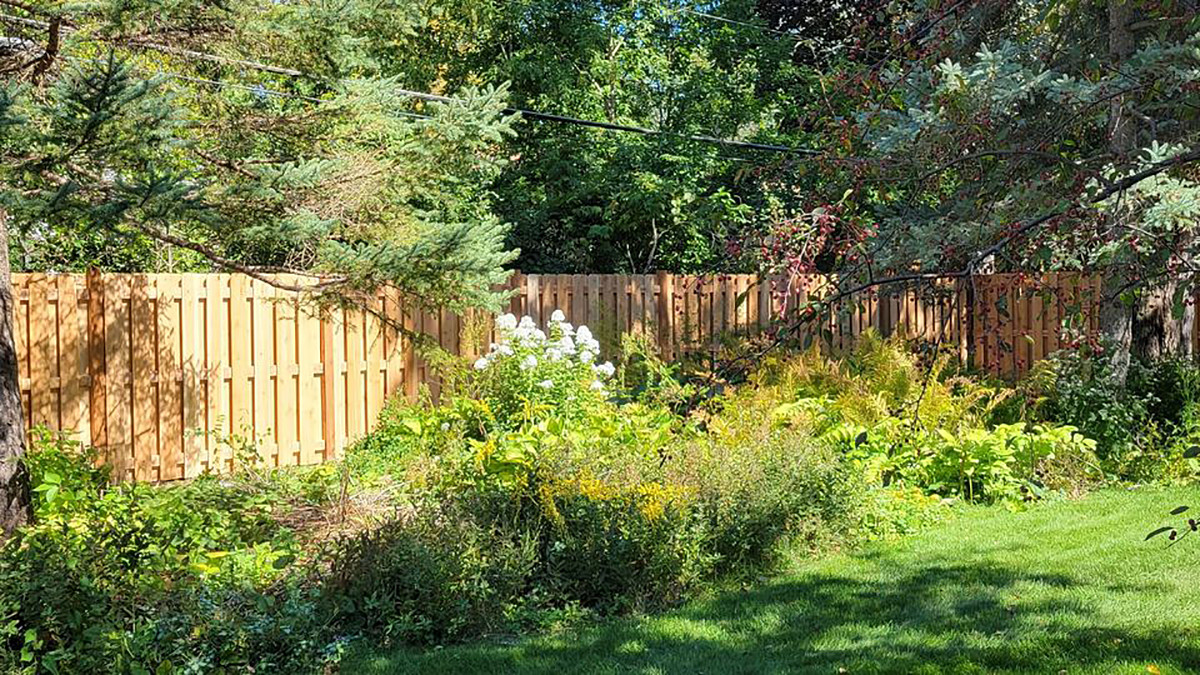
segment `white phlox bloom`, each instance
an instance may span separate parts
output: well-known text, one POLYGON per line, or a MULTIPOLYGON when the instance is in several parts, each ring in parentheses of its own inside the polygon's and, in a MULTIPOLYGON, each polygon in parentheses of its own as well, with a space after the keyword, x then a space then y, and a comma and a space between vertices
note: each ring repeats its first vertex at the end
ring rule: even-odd
POLYGON ((512 355, 514 352, 511 346, 506 344, 502 344, 496 349, 497 353, 501 355, 508 356, 512 355))
POLYGON ((513 331, 518 325, 516 317, 510 313, 505 313, 496 318, 496 328, 501 331, 513 331))
POLYGON ((595 356, 593 352, 586 349, 582 349, 579 353, 579 360, 583 363, 590 363, 594 360, 595 356))
POLYGON ((532 329, 537 328, 531 316, 525 315, 521 319, 518 326, 522 328, 532 329))
POLYGON ((591 383, 590 388, 596 391, 603 391, 603 384, 600 380, 596 380, 591 383))
POLYGON ((521 363, 521 368, 525 370, 531 369, 537 366, 538 362, 536 356, 531 354, 526 356, 521 363))
POLYGON ((594 371, 598 374, 604 377, 611 377, 615 372, 615 366, 610 362, 604 362, 604 363, 593 366, 594 371))
POLYGON ((547 379, 537 383, 541 388, 548 389, 553 388, 554 384, 552 380, 547 379))
POLYGON ((485 357, 481 357, 474 362, 474 368, 481 371, 487 368, 489 364, 489 360, 485 357))
POLYGON ((576 332, 576 339, 581 343, 593 340, 593 336, 589 328, 585 325, 580 325, 576 332))
POLYGON ((551 322, 559 322, 557 323, 565 322, 566 318, 564 312, 560 309, 555 309, 550 318, 551 322))

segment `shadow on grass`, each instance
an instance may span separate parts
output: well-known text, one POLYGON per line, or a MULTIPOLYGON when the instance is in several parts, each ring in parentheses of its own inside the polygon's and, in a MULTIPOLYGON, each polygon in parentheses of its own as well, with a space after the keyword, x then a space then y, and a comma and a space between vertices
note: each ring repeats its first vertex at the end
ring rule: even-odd
POLYGON ((1164 624, 1142 630, 1097 615, 1087 604, 1088 591, 1137 594, 1145 589, 1086 582, 1064 576, 1025 573, 994 562, 961 564, 930 562, 910 571, 899 569, 872 580, 840 575, 811 573, 701 602, 662 617, 633 621, 618 621, 563 636, 526 641, 510 646, 486 645, 432 652, 401 651, 361 665, 382 672, 679 672, 696 673, 783 672, 1057 672, 1061 669, 1104 671, 1118 664, 1168 664, 1184 670, 1200 669, 1197 632, 1189 627, 1168 635, 1164 624))

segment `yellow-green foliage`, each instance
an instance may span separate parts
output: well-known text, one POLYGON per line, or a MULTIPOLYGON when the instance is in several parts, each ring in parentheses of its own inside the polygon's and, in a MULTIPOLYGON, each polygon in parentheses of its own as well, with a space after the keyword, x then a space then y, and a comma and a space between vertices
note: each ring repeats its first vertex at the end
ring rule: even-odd
POLYGON ((818 437, 836 429, 869 428, 907 424, 926 430, 943 429, 953 432, 987 425, 997 407, 1011 395, 1011 391, 979 383, 965 377, 945 375, 950 356, 944 355, 926 368, 919 363, 903 340, 882 338, 873 331, 865 331, 853 352, 840 359, 831 358, 815 348, 803 354, 767 360, 752 377, 748 385, 740 388, 724 399, 709 423, 709 430, 719 436, 763 434, 771 427, 789 427, 805 430, 818 437))
POLYGON ((1073 427, 997 425, 993 419, 1000 405, 1013 395, 1012 391, 948 373, 949 356, 943 355, 923 365, 901 340, 883 338, 868 330, 851 353, 835 360, 816 351, 766 363, 748 386, 728 396, 708 424, 712 435, 727 442, 751 440, 767 444, 772 429, 788 429, 808 434, 823 445, 839 450, 860 472, 867 485, 906 485, 944 494, 957 494, 969 499, 1016 501, 1036 496, 1048 487, 1056 489, 1090 479, 1095 444, 1081 437, 1073 427))

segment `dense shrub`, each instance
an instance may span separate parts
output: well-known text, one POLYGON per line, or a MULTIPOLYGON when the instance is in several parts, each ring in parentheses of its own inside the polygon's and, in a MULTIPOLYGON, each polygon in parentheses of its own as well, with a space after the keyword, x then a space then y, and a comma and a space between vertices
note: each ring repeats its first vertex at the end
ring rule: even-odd
POLYGON ((1062 351, 1040 364, 1022 387, 1031 403, 1030 412, 1036 419, 1051 420, 1072 425, 1097 442, 1097 454, 1105 471, 1112 477, 1133 480, 1151 480, 1194 475, 1197 468, 1183 457, 1185 450, 1200 440, 1200 367, 1181 359, 1164 359, 1149 363, 1135 361, 1130 367, 1124 384, 1118 384, 1112 375, 1108 360, 1083 351, 1062 351))
POLYGON ((429 500, 420 501, 420 507, 377 528, 345 537, 329 546, 329 574, 322 587, 323 601, 341 630, 354 634, 373 635, 385 642, 436 643, 505 627, 510 607, 521 597, 536 559, 533 539, 524 533, 489 522, 478 513, 468 511, 466 501, 429 500))
POLYGON ((143 484, 107 485, 107 472, 93 468, 95 458, 73 442, 42 432, 28 456, 35 496, 36 522, 5 543, 0 559, 0 604, 9 670, 21 667, 66 672, 170 672, 176 667, 196 673, 256 663, 262 666, 293 667, 310 662, 311 654, 292 635, 311 635, 315 614, 301 587, 290 582, 291 567, 301 551, 294 534, 271 517, 278 496, 206 477, 187 484, 159 488, 143 484))

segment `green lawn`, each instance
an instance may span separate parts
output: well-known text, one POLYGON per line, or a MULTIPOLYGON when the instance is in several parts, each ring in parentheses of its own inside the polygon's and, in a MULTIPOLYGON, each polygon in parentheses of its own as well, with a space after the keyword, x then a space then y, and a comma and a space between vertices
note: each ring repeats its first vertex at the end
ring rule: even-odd
POLYGON ((743 592, 732 592, 694 602, 665 615, 616 621, 558 635, 434 650, 359 654, 344 668, 346 673, 757 673, 987 672, 1092 673, 1200 672, 1200 535, 1167 548, 1165 538, 1142 542, 1147 531, 1168 521, 1165 512, 1184 502, 1200 509, 1200 489, 1107 490, 1081 501, 1054 503, 1016 514, 993 509, 971 511, 921 536, 815 562, 798 563, 790 573, 743 592))

